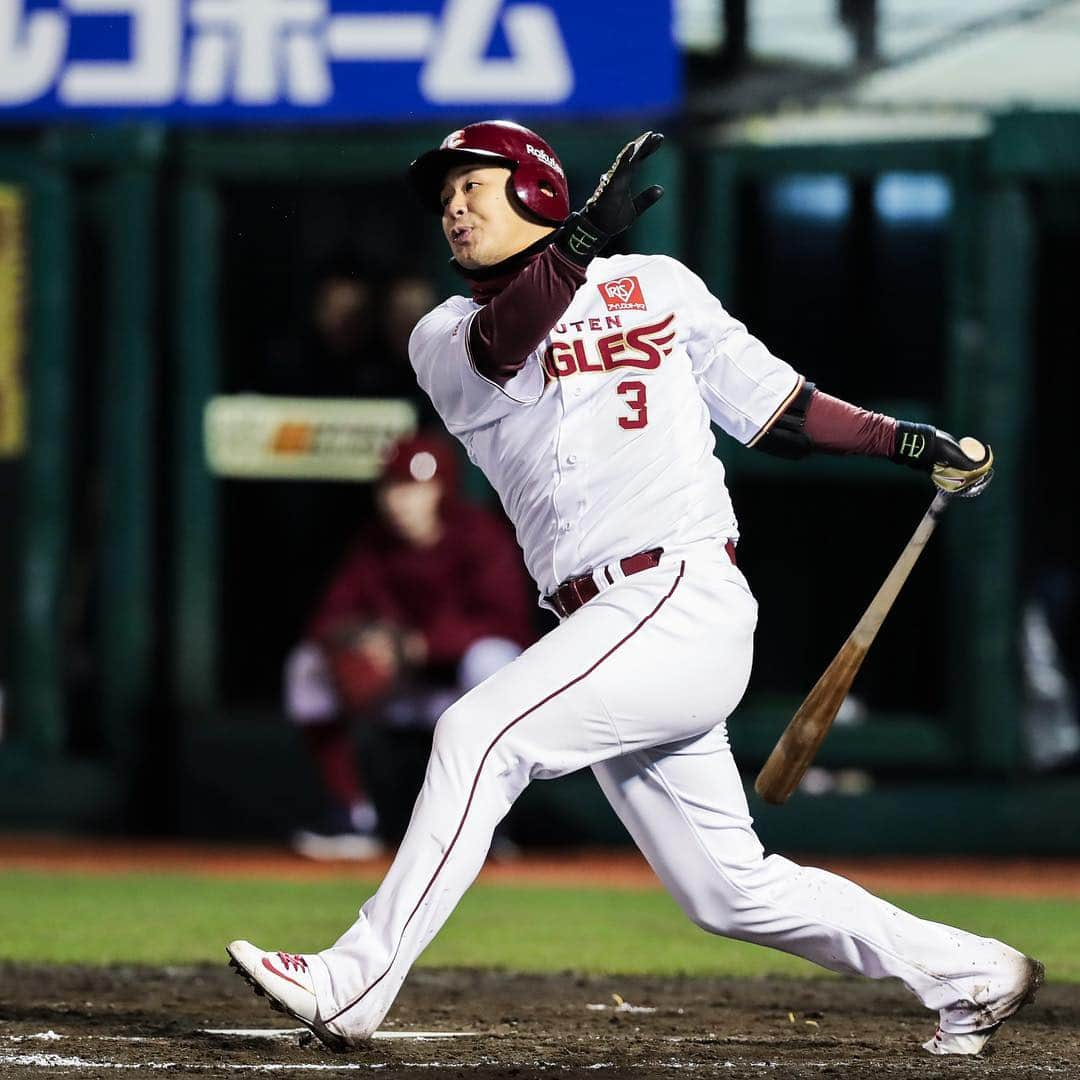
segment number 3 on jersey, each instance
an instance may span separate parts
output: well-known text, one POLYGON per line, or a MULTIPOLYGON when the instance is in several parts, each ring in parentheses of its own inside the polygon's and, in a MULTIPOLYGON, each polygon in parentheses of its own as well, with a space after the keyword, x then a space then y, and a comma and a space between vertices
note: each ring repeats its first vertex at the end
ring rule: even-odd
POLYGON ((648 421, 646 386, 644 382, 637 380, 628 380, 620 383, 617 387, 617 393, 627 399, 626 403, 633 412, 630 416, 618 416, 618 424, 625 429, 635 429, 642 428, 647 425, 648 421))

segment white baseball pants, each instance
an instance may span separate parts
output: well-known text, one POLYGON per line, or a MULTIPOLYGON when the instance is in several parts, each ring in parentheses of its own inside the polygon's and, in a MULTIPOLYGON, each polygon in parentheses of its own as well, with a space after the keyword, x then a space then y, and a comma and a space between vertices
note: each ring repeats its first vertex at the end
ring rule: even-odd
POLYGON ((929 1009, 955 1009, 957 1024, 973 1024, 970 999, 1013 977, 1022 955, 1000 943, 909 915, 838 876, 762 854, 723 724, 742 696, 749 676, 757 606, 743 577, 717 543, 666 555, 658 567, 615 582, 530 649, 446 710, 437 725, 425 782, 397 856, 375 895, 364 905, 355 924, 311 966, 321 1015, 333 1028, 355 1039, 376 1031, 416 958, 436 934, 484 863, 494 828, 532 779, 553 778, 590 765, 608 799, 659 877, 694 922, 712 932, 794 953, 833 971, 901 979, 929 1009))

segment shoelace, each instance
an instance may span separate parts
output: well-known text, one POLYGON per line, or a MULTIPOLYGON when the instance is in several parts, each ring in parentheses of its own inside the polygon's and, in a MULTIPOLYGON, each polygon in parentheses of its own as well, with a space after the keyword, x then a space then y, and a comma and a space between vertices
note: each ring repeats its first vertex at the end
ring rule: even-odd
POLYGON ((298 954, 290 954, 279 951, 277 954, 286 971, 293 967, 300 971, 307 971, 308 967, 307 963, 304 957, 298 954))

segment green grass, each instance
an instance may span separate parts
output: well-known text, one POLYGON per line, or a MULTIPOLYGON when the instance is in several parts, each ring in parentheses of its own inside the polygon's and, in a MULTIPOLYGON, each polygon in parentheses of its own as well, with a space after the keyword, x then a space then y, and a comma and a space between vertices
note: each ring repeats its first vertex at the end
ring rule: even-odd
MULTIPOLYGON (((267 947, 309 952, 327 946, 352 922, 359 906, 375 887, 371 880, 343 879, 304 883, 258 879, 226 880, 183 874, 76 875, 12 871, 0 877, 0 959, 27 962, 100 964, 119 963, 174 964, 223 961, 223 944, 241 936, 267 947)), ((821 974, 820 969, 781 953, 709 936, 689 923, 664 892, 480 884, 472 889, 420 962, 436 966, 484 966, 530 971, 743 975, 780 974, 807 976, 821 974)), ((892 899, 917 914, 1002 939, 1045 961, 1051 980, 1080 981, 1080 904, 1070 901, 911 895, 892 899)))

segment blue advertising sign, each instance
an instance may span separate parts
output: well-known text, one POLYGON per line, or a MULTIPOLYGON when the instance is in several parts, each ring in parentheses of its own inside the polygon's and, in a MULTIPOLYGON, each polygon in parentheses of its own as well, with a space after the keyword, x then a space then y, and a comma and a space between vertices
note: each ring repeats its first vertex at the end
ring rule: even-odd
POLYGON ((289 122, 379 120, 398 121, 503 110, 575 115, 660 111, 674 107, 680 94, 678 55, 673 39, 671 0, 644 0, 624 5, 564 0, 0 0, 0 121, 139 116, 179 122, 289 122))

